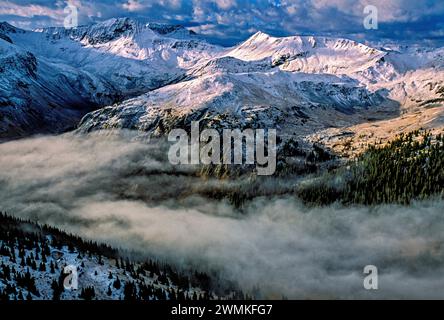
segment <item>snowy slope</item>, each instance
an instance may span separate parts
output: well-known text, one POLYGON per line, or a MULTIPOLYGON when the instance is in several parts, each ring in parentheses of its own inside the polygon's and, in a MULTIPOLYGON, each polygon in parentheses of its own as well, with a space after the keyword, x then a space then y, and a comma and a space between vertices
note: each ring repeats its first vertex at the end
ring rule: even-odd
POLYGON ((54 132, 61 131, 74 125, 73 121, 80 118, 84 113, 92 110, 96 107, 115 101, 116 95, 114 88, 109 84, 101 81, 93 75, 72 67, 37 58, 34 54, 8 42, 0 40, 0 74, 2 80, 0 84, 0 137, 26 135, 32 132, 44 131, 49 129, 54 132))
POLYGON ((110 300, 127 300, 216 299, 234 299, 239 292, 228 287, 225 293, 217 294, 210 288, 214 285, 218 292, 220 283, 216 283, 206 274, 191 270, 185 272, 179 271, 173 266, 150 259, 130 260, 123 251, 119 251, 106 245, 84 240, 76 236, 67 234, 57 229, 10 217, 0 212, 0 300, 50 300, 54 299, 71 300, 85 299, 110 300), (78 288, 65 288, 67 273, 62 272, 67 265, 76 268, 78 288), (83 291, 92 289, 93 295, 82 295, 83 291))
POLYGON ((142 24, 129 19, 123 18, 109 20, 99 24, 72 29, 56 28, 41 29, 34 32, 21 30, 6 23, 0 24, 0 45, 1 75, 3 82, 0 88, 0 139, 40 132, 59 132, 76 125, 82 115, 89 111, 129 98, 183 78, 187 69, 212 54, 216 48, 202 41, 183 27, 154 24, 142 24), (33 75, 28 74, 31 67, 33 75))
MULTIPOLYGON (((178 124, 187 125, 190 120, 205 119, 210 126, 232 127, 239 123, 250 126, 281 127, 284 132, 297 130, 301 135, 330 125, 334 122, 340 122, 343 115, 351 115, 374 106, 394 105, 386 97, 386 92, 369 91, 358 79, 351 78, 358 65, 363 69, 361 61, 357 62, 355 68, 349 74, 338 72, 339 68, 327 64, 334 61, 349 65, 345 58, 355 61, 358 54, 368 64, 381 58, 385 53, 354 43, 351 48, 346 45, 333 45, 333 48, 317 48, 319 39, 294 37, 280 39, 271 37, 262 33, 257 33, 248 40, 236 47, 217 52, 214 58, 200 62, 190 69, 182 82, 166 86, 120 104, 102 109, 85 116, 80 125, 80 131, 114 128, 131 128, 161 134, 178 124), (320 59, 325 56, 325 67, 315 64, 319 69, 292 70, 296 62, 307 59, 309 49, 320 59), (336 50, 336 57, 328 56, 336 50), (348 56, 348 50, 352 51, 348 56)), ((342 39, 335 42, 342 43, 342 39)))
POLYGON ((54 59, 60 59, 73 66, 105 77, 123 90, 132 90, 142 92, 155 88, 172 81, 181 76, 186 69, 194 65, 196 61, 210 57, 216 48, 204 42, 182 27, 178 26, 143 24, 127 18, 113 19, 95 25, 80 27, 75 29, 53 28, 36 30, 41 32, 29 33, 29 38, 23 38, 22 43, 30 50, 54 59), (51 46, 38 44, 34 39, 46 38, 52 44, 51 46))
POLYGON ((157 135, 161 135, 178 125, 187 126, 191 120, 204 120, 212 126, 218 124, 220 128, 235 127, 241 125, 252 127, 268 127, 285 126, 290 121, 300 121, 309 118, 323 124, 331 119, 322 119, 322 109, 327 108, 334 113, 353 114, 358 109, 366 109, 371 106, 381 104, 385 99, 377 93, 371 93, 362 87, 356 87, 352 82, 332 76, 317 77, 309 74, 296 74, 275 70, 268 72, 236 73, 218 72, 158 89, 118 105, 105 108, 89 114, 82 119, 79 130, 86 131, 114 128, 128 128, 151 132, 157 135), (247 115, 254 115, 253 119, 247 115), (304 112, 299 112, 302 107, 304 112))
MULTIPOLYGON (((120 18, 74 29, 50 28, 28 32, 3 23, 0 28, 0 59, 4 59, 3 78, 7 79, 0 88, 1 119, 0 138, 42 131, 58 132, 79 122, 80 116, 93 109, 100 109, 86 115, 81 122, 79 131, 84 132, 100 129, 119 128, 131 128, 161 135, 176 125, 186 125, 192 119, 205 119, 208 125, 217 124, 223 127, 234 126, 240 122, 250 126, 278 127, 282 136, 297 135, 301 138, 314 135, 332 128, 348 132, 350 127, 371 121, 397 120, 404 113, 419 112, 442 107, 444 80, 444 49, 391 44, 374 46, 340 38, 297 36, 278 38, 259 32, 235 47, 224 48, 208 44, 183 27, 140 22, 126 18, 120 18), (24 81, 27 88, 23 89, 20 81, 24 81), (35 76, 29 76, 29 69, 35 76)), ((428 119, 432 126, 440 127, 442 122, 428 119)))
POLYGON ((302 139, 318 134, 332 127, 343 133, 348 127, 371 121, 396 119, 405 112, 421 112, 431 103, 435 103, 441 96, 440 89, 444 87, 443 48, 395 47, 384 47, 374 48, 348 39, 317 37, 292 37, 278 38, 259 32, 235 47, 217 51, 212 59, 201 61, 188 71, 182 82, 163 87, 122 103, 93 112, 84 117, 80 124, 80 131, 85 132, 93 130, 115 128, 130 128, 161 135, 176 126, 187 126, 191 120, 204 120, 206 125, 216 127, 232 127, 245 126, 278 128, 281 136, 295 136, 302 139))
POLYGON ((303 37, 299 36, 279 38, 273 37, 261 32, 258 32, 246 41, 227 53, 227 55, 243 60, 250 61, 255 61, 265 59, 270 59, 273 65, 279 66, 283 64, 283 69, 291 71, 297 71, 309 73, 350 74, 363 70, 374 64, 386 54, 381 51, 356 42, 351 40, 319 37, 303 37))

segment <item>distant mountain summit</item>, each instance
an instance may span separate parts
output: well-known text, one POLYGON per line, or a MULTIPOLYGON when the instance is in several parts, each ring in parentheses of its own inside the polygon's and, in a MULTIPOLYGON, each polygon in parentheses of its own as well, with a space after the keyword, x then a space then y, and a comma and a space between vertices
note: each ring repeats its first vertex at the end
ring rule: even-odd
POLYGON ((147 23, 145 24, 129 18, 114 18, 96 24, 67 29, 62 27, 54 27, 37 29, 34 31, 45 33, 55 37, 65 37, 67 36, 74 40, 83 42, 91 45, 109 42, 122 37, 131 37, 140 34, 145 35, 151 31, 159 35, 164 36, 168 35, 182 37, 190 37, 196 34, 180 25, 174 25, 154 23, 147 23))

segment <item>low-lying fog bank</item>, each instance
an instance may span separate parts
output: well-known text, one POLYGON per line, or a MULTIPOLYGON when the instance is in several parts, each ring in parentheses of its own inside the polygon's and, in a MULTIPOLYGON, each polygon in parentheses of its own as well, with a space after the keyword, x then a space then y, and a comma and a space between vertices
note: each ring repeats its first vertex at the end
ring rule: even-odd
MULTIPOLYGON (((444 298, 444 200, 433 200, 415 203, 408 207, 394 205, 344 208, 338 205, 320 208, 305 208, 295 197, 283 196, 268 198, 258 198, 248 203, 241 213, 227 202, 207 199, 196 195, 195 190, 210 189, 222 183, 234 188, 249 181, 221 181, 196 177, 192 168, 176 168, 165 161, 167 149, 117 136, 96 134, 85 137, 68 135, 27 139, 0 144, 0 209, 17 216, 35 219, 42 223, 48 223, 89 238, 106 241, 116 246, 133 249, 184 265, 193 264, 206 269, 217 270, 220 276, 237 282, 246 292, 254 286, 260 286, 262 298, 415 298, 444 298), (363 288, 363 267, 370 264, 379 267, 379 291, 368 291, 363 288)), ((263 188, 291 188, 294 182, 283 178, 265 178, 263 188)))

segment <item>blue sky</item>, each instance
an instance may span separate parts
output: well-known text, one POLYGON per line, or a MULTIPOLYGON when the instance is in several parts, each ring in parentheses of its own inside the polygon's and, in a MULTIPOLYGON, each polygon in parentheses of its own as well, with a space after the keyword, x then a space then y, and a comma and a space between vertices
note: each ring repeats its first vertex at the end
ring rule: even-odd
POLYGON ((78 8, 80 24, 87 24, 115 17, 129 16, 146 21, 181 24, 208 38, 212 42, 228 45, 239 42, 259 30, 277 36, 301 34, 325 35, 347 37, 363 41, 368 40, 373 41, 385 38, 400 40, 427 40, 444 41, 444 0, 253 0, 249 1, 241 0, 99 0, 95 1, 77 0, 0 0, 0 21, 6 21, 17 26, 27 29, 50 26, 62 26, 66 15, 63 10, 68 3, 78 8), (366 30, 363 25, 365 16, 364 9, 368 5, 374 5, 378 10, 378 30, 366 30))

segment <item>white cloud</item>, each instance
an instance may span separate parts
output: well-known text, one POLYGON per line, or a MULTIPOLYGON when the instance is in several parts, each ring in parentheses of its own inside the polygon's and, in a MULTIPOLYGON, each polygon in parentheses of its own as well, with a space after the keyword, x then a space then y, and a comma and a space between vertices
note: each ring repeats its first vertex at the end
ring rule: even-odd
POLYGON ((15 16, 31 18, 35 16, 47 16, 53 19, 58 20, 62 20, 64 15, 63 8, 52 9, 46 6, 32 4, 26 5, 21 5, 8 1, 0 1, 0 15, 13 15, 15 16))
POLYGON ((227 10, 231 8, 236 6, 237 5, 236 0, 214 0, 214 1, 219 8, 225 10, 227 10))
POLYGON ((180 8, 182 4, 182 0, 160 0, 156 2, 162 6, 173 9, 178 9, 180 8))
POLYGON ((132 12, 136 11, 140 11, 146 8, 148 4, 144 4, 137 0, 129 0, 121 6, 128 11, 132 12))
POLYGON ((400 0, 318 0, 311 0, 314 10, 321 10, 327 8, 334 8, 345 14, 357 17, 362 17, 364 7, 368 5, 374 5, 378 10, 379 20, 383 22, 399 22, 414 21, 421 17, 432 14, 444 13, 444 2, 440 1, 430 2, 426 4, 422 1, 400 0))

